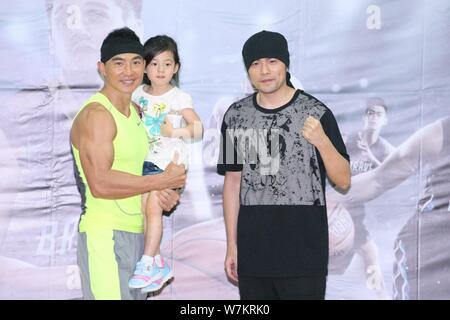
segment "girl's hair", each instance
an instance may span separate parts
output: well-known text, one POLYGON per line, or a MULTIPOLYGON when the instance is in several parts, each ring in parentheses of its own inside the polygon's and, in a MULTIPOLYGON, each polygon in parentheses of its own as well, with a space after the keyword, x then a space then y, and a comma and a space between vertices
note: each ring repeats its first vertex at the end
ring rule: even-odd
MULTIPOLYGON (((144 45, 144 58, 147 66, 152 60, 155 56, 165 51, 169 51, 173 53, 174 61, 179 66, 176 74, 174 74, 171 83, 178 87, 179 83, 179 74, 181 66, 177 45, 175 41, 170 37, 166 35, 157 35, 159 36, 152 37, 147 40, 144 45)), ((144 74, 143 82, 148 85, 151 85, 151 82, 147 75, 148 74, 144 74)))

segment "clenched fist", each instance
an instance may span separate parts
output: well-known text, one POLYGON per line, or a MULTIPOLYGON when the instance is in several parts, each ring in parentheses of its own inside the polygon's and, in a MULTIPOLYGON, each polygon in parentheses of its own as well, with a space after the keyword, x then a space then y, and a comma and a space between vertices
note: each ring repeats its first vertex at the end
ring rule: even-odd
POLYGON ((320 121, 315 118, 311 116, 309 116, 305 122, 302 130, 302 134, 305 139, 316 147, 318 148, 323 145, 327 143, 329 140, 323 129, 321 124, 320 121))

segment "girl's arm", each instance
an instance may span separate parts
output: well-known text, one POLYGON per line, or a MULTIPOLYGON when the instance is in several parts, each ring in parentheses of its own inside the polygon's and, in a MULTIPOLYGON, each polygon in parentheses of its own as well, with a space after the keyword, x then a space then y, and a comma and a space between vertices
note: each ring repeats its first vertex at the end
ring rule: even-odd
POLYGON ((182 128, 173 128, 173 126, 167 118, 161 126, 161 132, 163 136, 165 136, 181 138, 186 141, 191 142, 196 142, 201 140, 203 136, 203 126, 201 121, 194 109, 190 108, 185 108, 181 110, 181 114, 183 118, 186 122, 187 126, 182 128))

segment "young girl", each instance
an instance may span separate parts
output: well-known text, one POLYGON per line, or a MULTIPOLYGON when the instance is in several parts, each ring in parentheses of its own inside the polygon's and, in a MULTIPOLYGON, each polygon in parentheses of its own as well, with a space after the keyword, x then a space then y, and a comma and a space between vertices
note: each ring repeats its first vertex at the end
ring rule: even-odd
MULTIPOLYGON (((144 58, 146 62, 146 74, 144 78, 144 84, 137 88, 133 95, 133 101, 142 107, 144 117, 143 119, 149 136, 150 146, 143 170, 143 175, 160 174, 173 158, 186 166, 188 161, 185 141, 195 141, 202 138, 203 128, 200 119, 194 110, 190 95, 182 91, 177 87, 179 79, 180 60, 176 42, 170 37, 163 35, 150 38, 144 45, 144 58)), ((160 245, 163 228, 163 211, 159 204, 156 194, 159 191, 153 191, 142 197, 144 211, 146 220, 145 225, 145 241, 144 254, 136 266, 135 272, 129 282, 130 288, 142 288, 142 293, 158 291, 173 275, 169 266, 160 255, 160 245)))

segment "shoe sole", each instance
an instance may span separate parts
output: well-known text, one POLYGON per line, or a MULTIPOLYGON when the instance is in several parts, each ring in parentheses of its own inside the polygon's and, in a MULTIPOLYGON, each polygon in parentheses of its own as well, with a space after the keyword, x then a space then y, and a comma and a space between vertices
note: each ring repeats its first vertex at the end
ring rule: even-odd
POLYGON ((129 288, 136 289, 140 289, 144 288, 148 286, 156 280, 158 280, 161 278, 159 277, 155 276, 152 278, 146 283, 139 285, 130 285, 129 283, 129 288))
POLYGON ((149 290, 145 290, 144 292, 145 287, 140 291, 143 293, 149 293, 154 292, 159 290, 163 287, 165 283, 173 278, 173 274, 171 270, 170 273, 165 277, 164 277, 159 286, 149 290))

